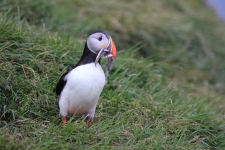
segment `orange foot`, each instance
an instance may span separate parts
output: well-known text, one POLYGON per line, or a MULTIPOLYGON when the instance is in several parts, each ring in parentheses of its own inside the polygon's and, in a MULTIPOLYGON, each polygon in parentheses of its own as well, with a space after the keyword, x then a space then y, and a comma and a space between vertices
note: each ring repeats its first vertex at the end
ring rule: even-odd
POLYGON ((66 126, 67 120, 65 117, 63 120, 63 126, 66 126))
POLYGON ((93 123, 92 121, 88 121, 88 127, 91 127, 93 123))

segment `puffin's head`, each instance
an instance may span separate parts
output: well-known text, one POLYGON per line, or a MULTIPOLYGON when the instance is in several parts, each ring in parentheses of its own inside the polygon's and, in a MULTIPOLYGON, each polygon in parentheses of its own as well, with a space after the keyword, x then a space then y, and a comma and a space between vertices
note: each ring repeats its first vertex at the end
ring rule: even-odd
POLYGON ((98 62, 100 58, 104 58, 115 59, 117 54, 116 47, 110 35, 105 32, 101 31, 96 31, 91 34, 90 35, 87 40, 87 45, 90 51, 96 54, 97 54, 97 56, 95 60, 95 64, 96 63, 98 62))

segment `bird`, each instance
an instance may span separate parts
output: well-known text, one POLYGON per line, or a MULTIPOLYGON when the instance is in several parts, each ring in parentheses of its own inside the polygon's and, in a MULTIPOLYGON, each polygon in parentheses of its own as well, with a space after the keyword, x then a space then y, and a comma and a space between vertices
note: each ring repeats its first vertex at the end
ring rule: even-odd
POLYGON ((113 63, 116 57, 117 53, 116 47, 110 35, 103 31, 99 30, 91 33, 88 37, 85 44, 82 56, 76 65, 70 70, 64 73, 59 80, 57 84, 55 89, 58 99, 59 113, 63 121, 63 125, 66 125, 67 121, 70 116, 75 114, 84 118, 88 125, 88 128, 92 126, 96 108, 100 95, 107 81, 108 71, 112 69, 113 63), (111 66, 106 69, 106 75, 100 64, 100 58, 106 59, 107 57, 108 61, 107 66, 111 66))

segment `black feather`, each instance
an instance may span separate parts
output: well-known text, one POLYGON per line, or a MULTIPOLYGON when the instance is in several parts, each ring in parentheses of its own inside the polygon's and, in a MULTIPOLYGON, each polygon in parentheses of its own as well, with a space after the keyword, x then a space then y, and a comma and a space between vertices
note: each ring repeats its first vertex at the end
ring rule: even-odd
POLYGON ((67 72, 63 74, 60 79, 56 86, 56 93, 58 97, 61 93, 66 84, 67 80, 66 82, 65 76, 69 73, 67 72))

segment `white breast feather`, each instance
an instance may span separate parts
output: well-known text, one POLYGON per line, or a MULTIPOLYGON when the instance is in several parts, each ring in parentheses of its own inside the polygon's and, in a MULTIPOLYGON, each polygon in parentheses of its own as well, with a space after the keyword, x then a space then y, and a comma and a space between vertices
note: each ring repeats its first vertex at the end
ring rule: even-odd
POLYGON ((63 116, 68 114, 65 113, 69 112, 71 114, 75 113, 78 114, 82 115, 83 113, 87 113, 88 111, 94 107, 96 107, 98 100, 106 81, 105 80, 105 76, 102 68, 99 64, 89 63, 91 64, 82 65, 77 67, 68 73, 65 78, 67 81, 66 85, 63 90, 60 96, 59 104, 60 110, 60 114, 63 116))

